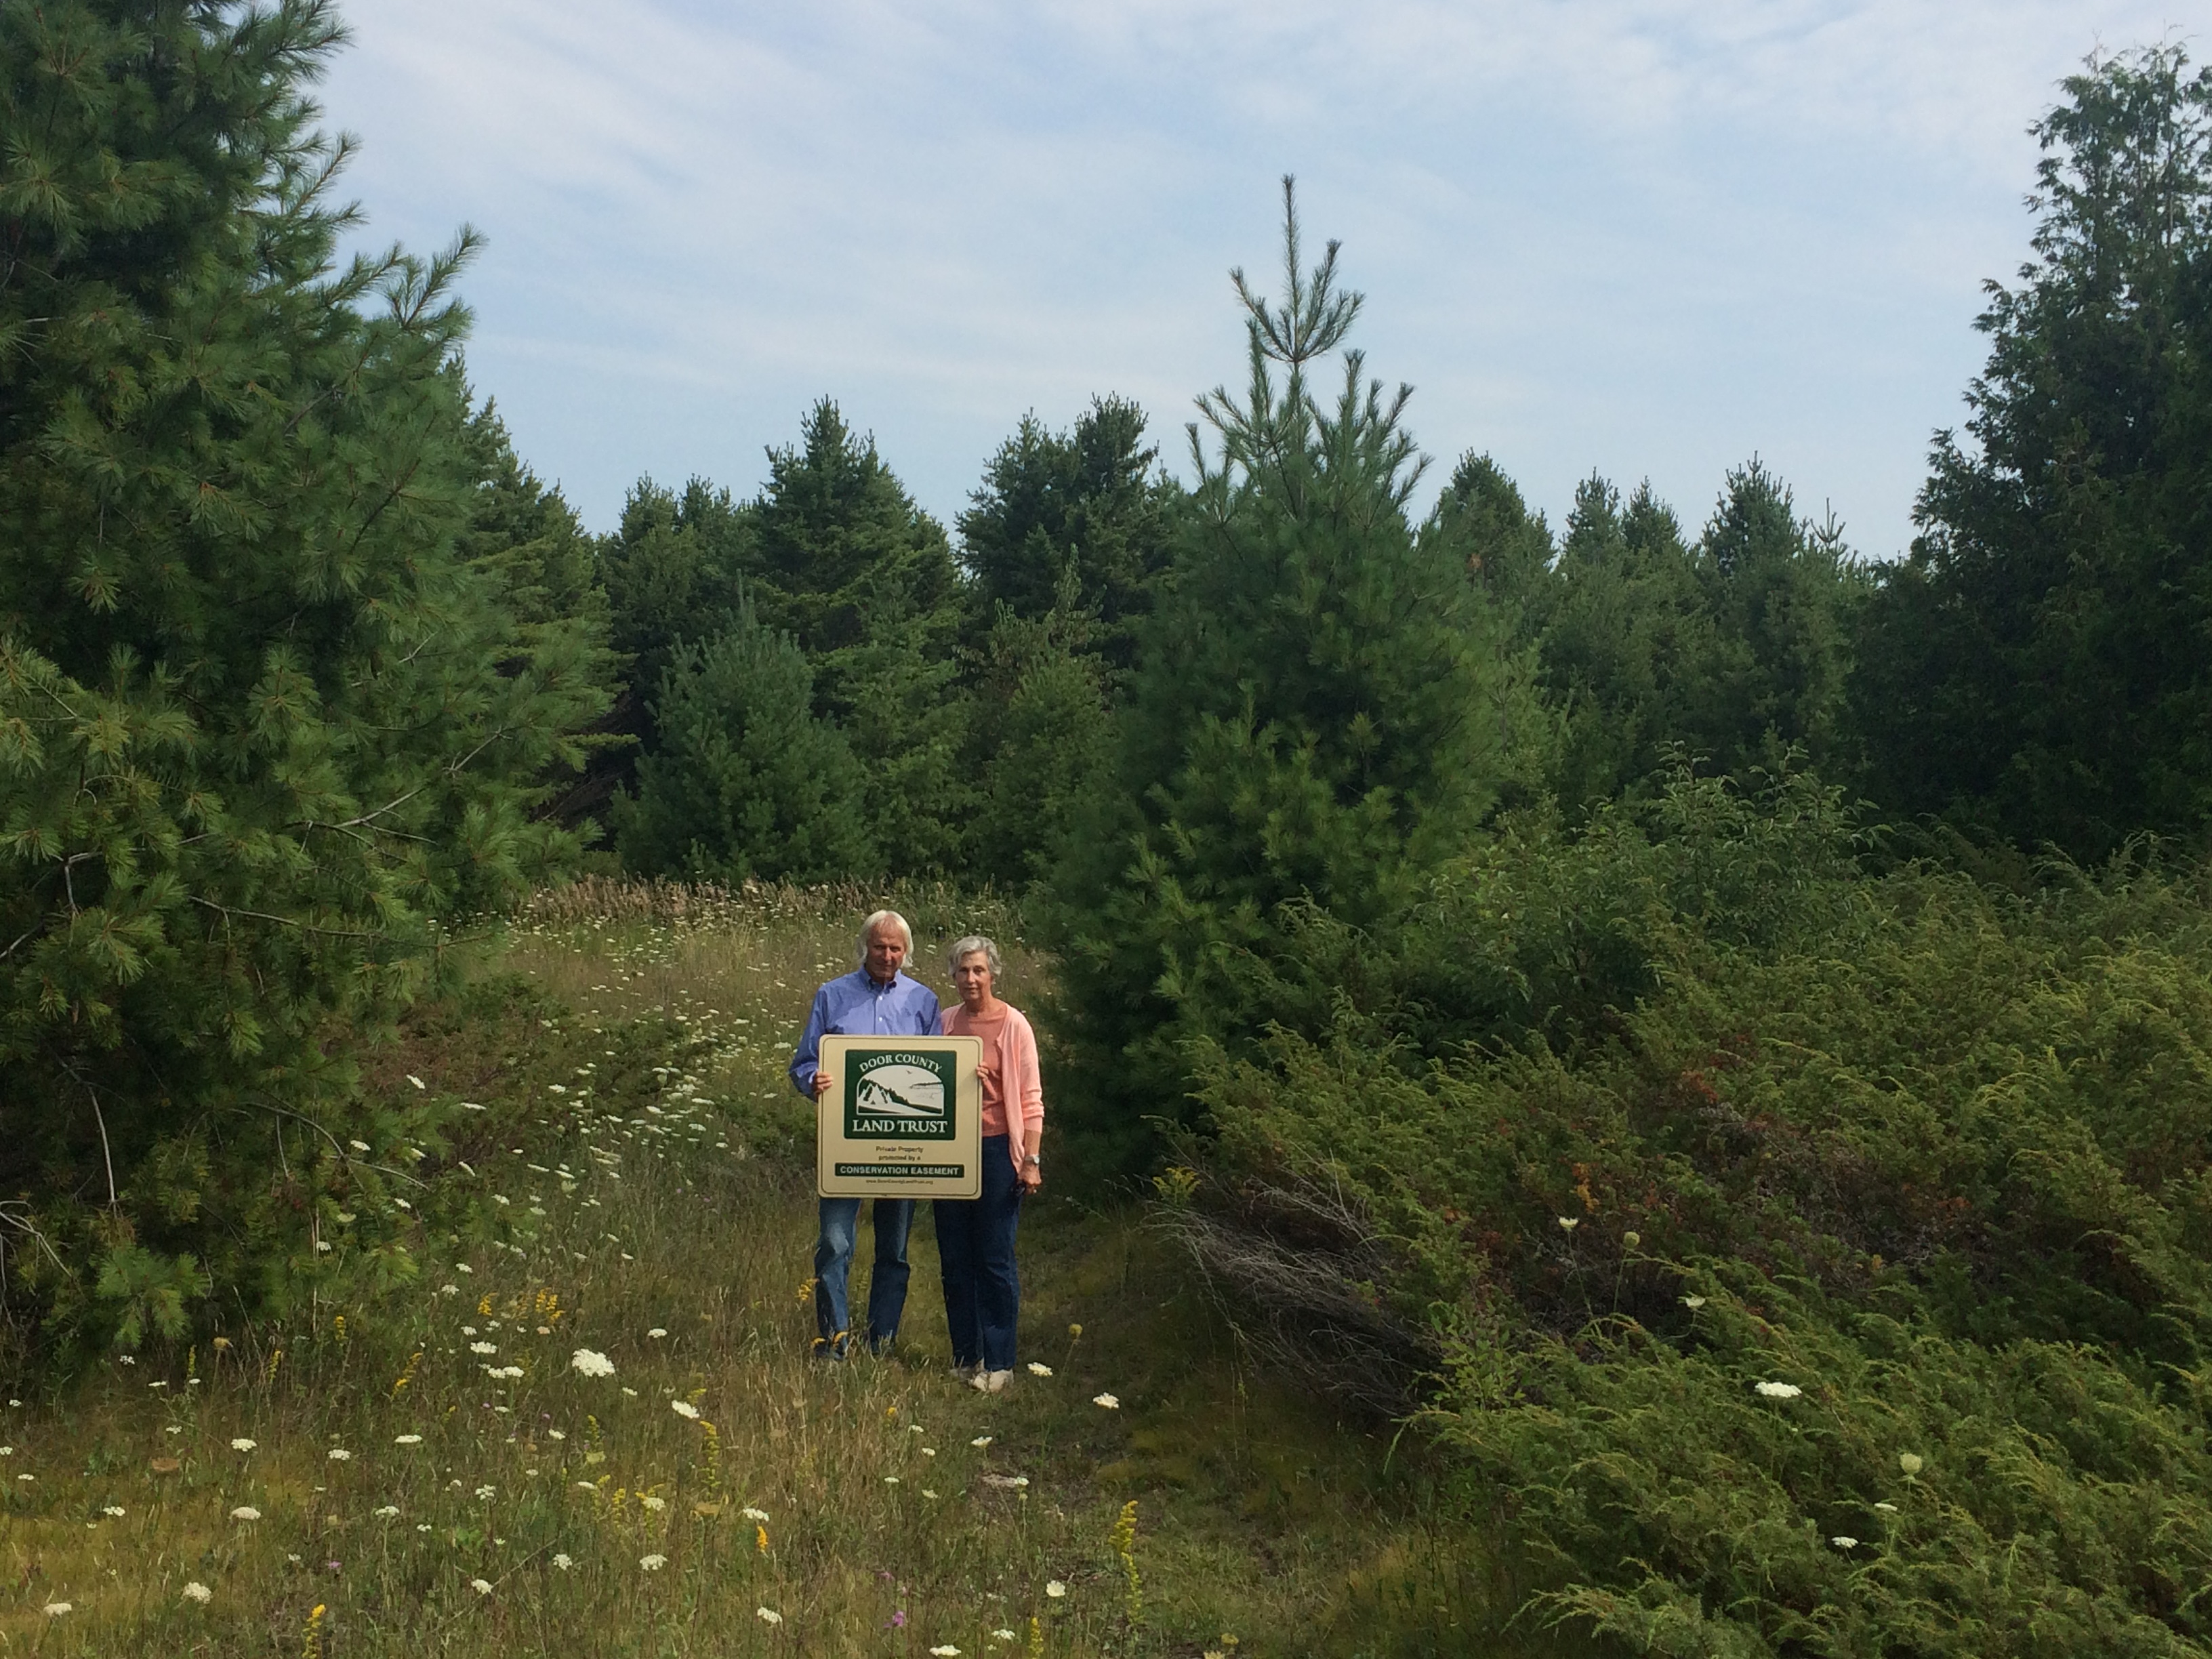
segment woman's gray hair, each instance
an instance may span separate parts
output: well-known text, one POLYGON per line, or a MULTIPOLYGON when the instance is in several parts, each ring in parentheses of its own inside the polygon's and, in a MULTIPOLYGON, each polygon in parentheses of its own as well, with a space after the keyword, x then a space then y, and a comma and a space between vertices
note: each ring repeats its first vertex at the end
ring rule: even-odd
POLYGON ((967 957, 980 953, 985 956, 994 983, 1002 975, 1002 963, 1000 952, 993 939, 979 935, 970 935, 956 941, 948 952, 947 972, 956 973, 967 957))
POLYGON ((868 948, 872 936, 878 927, 886 925, 894 926, 904 938, 907 951, 910 955, 913 949, 913 935, 911 927, 903 916, 891 909, 878 909, 866 917, 860 932, 857 947, 857 956, 860 964, 865 968, 868 948))

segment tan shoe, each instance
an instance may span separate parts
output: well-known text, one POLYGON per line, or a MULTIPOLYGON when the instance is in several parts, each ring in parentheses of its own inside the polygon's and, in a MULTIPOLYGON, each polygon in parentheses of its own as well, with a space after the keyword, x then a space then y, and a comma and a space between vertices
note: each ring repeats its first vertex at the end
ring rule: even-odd
POLYGON ((980 1374, 975 1385, 989 1393, 997 1394, 1004 1391, 1013 1375, 1011 1370, 999 1370, 980 1374))

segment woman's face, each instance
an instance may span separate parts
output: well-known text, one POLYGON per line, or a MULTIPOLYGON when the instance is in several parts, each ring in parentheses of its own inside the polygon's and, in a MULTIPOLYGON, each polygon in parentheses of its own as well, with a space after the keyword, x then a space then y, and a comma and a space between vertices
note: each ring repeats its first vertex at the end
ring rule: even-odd
POLYGON ((953 974, 955 984, 964 1006, 973 1008, 983 1006, 990 1000, 993 994, 993 978, 987 953, 975 951, 962 957, 953 974))

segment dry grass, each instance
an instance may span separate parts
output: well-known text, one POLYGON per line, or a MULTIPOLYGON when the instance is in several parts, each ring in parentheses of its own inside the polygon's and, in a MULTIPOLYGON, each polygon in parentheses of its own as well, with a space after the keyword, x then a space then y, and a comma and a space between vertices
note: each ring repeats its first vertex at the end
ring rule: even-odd
MULTIPOLYGON (((1053 1198, 1024 1221, 1024 1357, 1050 1367, 1000 1399, 980 1396, 943 1374, 946 1349, 927 1210, 918 1218, 902 1356, 827 1367, 807 1360, 813 1200, 790 1148, 811 1133, 811 1114, 782 1080, 790 1041, 815 981, 845 967, 865 896, 599 886, 544 899, 515 928, 509 960, 552 1001, 430 1011, 374 1073, 395 1091, 422 1085, 454 1101, 447 1162, 416 1205, 410 1252, 352 1303, 241 1334, 225 1349, 143 1354, 1 1415, 0 1652, 49 1655, 902 1654, 1243 1654, 1461 1652, 1498 1587, 1449 1557, 1416 1511, 1431 1498, 1409 1460, 1384 1474, 1382 1433, 1253 1378, 1166 1245, 1138 1224, 1053 1198), (1137 1540, 1127 1560, 1112 1546, 1114 1523, 1134 1497, 1137 1540), (611 1376, 581 1375, 578 1351, 605 1354, 611 1376)), ((931 943, 975 925, 908 901, 931 979, 931 943)), ((1003 914, 984 922, 1008 950, 1013 995, 1039 971, 1003 914)))

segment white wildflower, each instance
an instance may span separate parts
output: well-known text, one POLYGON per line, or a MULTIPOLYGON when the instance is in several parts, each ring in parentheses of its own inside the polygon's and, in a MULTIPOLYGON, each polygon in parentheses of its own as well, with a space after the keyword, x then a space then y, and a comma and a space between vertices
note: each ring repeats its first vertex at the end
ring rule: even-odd
POLYGON ((482 1356, 495 1355, 498 1351, 496 1344, 483 1340, 479 1340, 470 1343, 470 1351, 473 1353, 482 1356))
POLYGON ((423 1438, 420 1434, 410 1433, 395 1437, 394 1444, 409 1446, 421 1444, 423 1438))
POLYGON ((667 1559, 665 1555, 655 1553, 641 1557, 638 1564, 641 1569, 648 1572, 656 1572, 666 1566, 667 1559))
POLYGON ((571 1367, 580 1375, 590 1377, 602 1377, 614 1375, 614 1364, 604 1353, 586 1348, 580 1348, 572 1354, 571 1367))
POLYGON ((48 1617, 59 1617, 69 1613, 73 1611, 73 1603, 64 1601, 45 1603, 44 1611, 48 1617))
POLYGON ((397 1505, 386 1504, 372 1511, 375 1516, 381 1518, 392 1518, 398 1516, 400 1512, 397 1505))
POLYGON ((494 1588, 491 1583, 481 1577, 470 1580, 471 1588, 482 1596, 489 1596, 492 1592, 494 1588))
POLYGON ((233 1438, 230 1443, 232 1449, 242 1452, 249 1452, 256 1449, 258 1442, 249 1437, 240 1437, 233 1438))
POLYGON ((337 1462, 343 1462, 349 1461, 353 1455, 349 1450, 340 1448, 332 1448, 326 1453, 327 1461, 337 1462))
POLYGON ((1029 1363, 1027 1369, 1033 1375, 1042 1377, 1048 1377, 1053 1375, 1052 1370, 1048 1365, 1033 1361, 1029 1363))
POLYGON ((1571 1233, 1579 1225, 1579 1218, 1559 1217, 1559 1224, 1563 1231, 1571 1233))
POLYGON ((1680 1298, 1683 1304, 1692 1310, 1701 1308, 1706 1304, 1706 1298, 1699 1295, 1686 1295, 1680 1298))
POLYGON ((207 1585, 192 1580, 184 1585, 181 1592, 185 1598, 198 1603, 205 1604, 212 1600, 213 1593, 207 1585))
POLYGON ((406 1080, 419 1091, 428 1089, 426 1084, 419 1077, 410 1073, 406 1075, 406 1080))
POLYGON ((649 1339, 655 1340, 665 1339, 668 1334, 667 1330, 664 1328, 656 1327, 649 1329, 647 1334, 649 1339))
POLYGON ((1765 1397, 1777 1399, 1790 1399, 1797 1397, 1802 1394, 1802 1388, 1793 1383, 1763 1381, 1755 1385, 1756 1392, 1765 1397))
POLYGON ((782 1622, 782 1614, 763 1605, 756 1608, 756 1616, 764 1623, 772 1626, 779 1625, 782 1622))
POLYGON ((243 1505, 234 1508, 230 1512, 230 1519, 241 1522, 257 1522, 262 1518, 261 1512, 256 1508, 243 1505))
POLYGON ((764 1523, 770 1518, 765 1510, 755 1507, 746 1506, 739 1511, 744 1518, 764 1523))
POLYGON ((987 1447, 992 1443, 994 1437, 987 1435, 978 1437, 971 1440, 969 1443, 973 1447, 980 1449, 987 1447))
POLYGON ((1849 1551, 1856 1547, 1859 1540, 1854 1537, 1844 1535, 1838 1535, 1831 1538, 1830 1542, 1839 1550, 1849 1551))
POLYGON ((1067 1593, 1067 1588, 1064 1583, 1057 1580, 1048 1581, 1045 1587, 1045 1592, 1048 1597, 1054 1599, 1062 1599, 1067 1593))
POLYGON ((573 1558, 564 1553, 556 1553, 552 1559, 552 1564, 557 1570, 567 1571, 572 1569, 574 1564, 573 1558))
POLYGON ((1922 1456, 1911 1452, 1899 1454, 1899 1462, 1901 1471, 1908 1477, 1917 1476, 1924 1466, 1922 1456))
POLYGON ((1092 1403, 1101 1407, 1110 1410, 1118 1409, 1121 1403, 1116 1396, 1110 1393, 1103 1393, 1093 1398, 1092 1403))
POLYGON ((701 1415, 699 1409, 687 1401, 673 1399, 669 1401, 672 1411, 686 1420, 698 1420, 701 1415))

